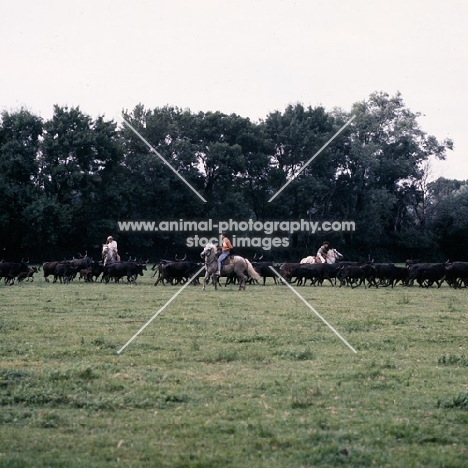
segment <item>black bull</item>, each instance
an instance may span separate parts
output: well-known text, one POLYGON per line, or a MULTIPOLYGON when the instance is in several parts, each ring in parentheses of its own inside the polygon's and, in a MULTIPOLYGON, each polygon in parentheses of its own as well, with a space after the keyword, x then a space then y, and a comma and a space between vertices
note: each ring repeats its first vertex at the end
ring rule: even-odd
POLYGON ((270 267, 274 267, 274 263, 270 262, 252 261, 252 265, 255 270, 263 279, 263 285, 265 286, 267 276, 274 279, 274 283, 277 284, 277 276, 274 271, 272 271, 270 267))
POLYGON ((446 265, 441 263, 417 263, 409 266, 409 272, 408 285, 411 286, 413 285, 414 281, 417 281, 420 287, 429 287, 436 283, 438 288, 440 288, 445 278, 446 272, 446 265))
POLYGON ((446 274, 445 279, 449 286, 456 288, 466 287, 468 284, 468 262, 462 262, 458 261, 447 265, 445 269, 446 274))
POLYGON ((6 285, 7 283, 13 284, 15 279, 20 273, 24 272, 28 272, 29 268, 25 262, 18 263, 10 262, 0 262, 0 278, 4 277, 6 285))
POLYGON ((54 283, 59 279, 60 283, 68 284, 73 277, 75 276, 76 272, 76 268, 72 266, 68 260, 63 262, 59 262, 55 267, 54 272, 54 283))
POLYGON ((280 267, 280 274, 287 282, 293 282, 293 278, 297 281, 299 286, 304 280, 304 283, 310 279, 313 284, 323 284, 324 280, 328 280, 333 287, 337 273, 339 264, 319 264, 284 263, 280 267))
POLYGON ((293 268, 290 273, 289 279, 296 278, 298 286, 301 284, 306 285, 307 280, 311 280, 311 285, 316 284, 323 285, 324 280, 328 280, 333 287, 334 285, 333 281, 336 277, 337 271, 337 264, 317 263, 319 264, 302 264, 293 268))
POLYGON ((49 282, 48 276, 53 275, 54 277, 56 266, 61 262, 57 261, 54 261, 50 262, 44 262, 42 266, 44 278, 46 282, 49 282))
POLYGON ((104 266, 102 281, 108 282, 112 278, 117 282, 121 279, 126 276, 128 282, 136 283, 137 275, 143 276, 143 271, 146 270, 146 263, 126 262, 114 262, 104 266))
POLYGON ((174 261, 162 260, 157 267, 157 270, 159 274, 154 286, 161 282, 164 286, 166 281, 175 284, 185 282, 191 278, 201 267, 204 264, 195 262, 181 261, 174 261))
POLYGON ((49 281, 48 276, 53 275, 54 277, 54 281, 56 281, 58 276, 64 276, 63 271, 67 269, 67 268, 60 266, 65 264, 72 268, 74 272, 78 271, 82 269, 91 267, 93 263, 92 258, 86 256, 86 257, 79 259, 72 258, 72 260, 56 261, 46 262, 42 264, 44 278, 47 283, 49 281), (60 274, 57 276, 56 274, 57 266, 60 274))
POLYGON ((73 259, 69 261, 71 266, 77 270, 79 271, 79 270, 91 267, 93 260, 91 257, 85 257, 78 259, 73 258, 73 259))

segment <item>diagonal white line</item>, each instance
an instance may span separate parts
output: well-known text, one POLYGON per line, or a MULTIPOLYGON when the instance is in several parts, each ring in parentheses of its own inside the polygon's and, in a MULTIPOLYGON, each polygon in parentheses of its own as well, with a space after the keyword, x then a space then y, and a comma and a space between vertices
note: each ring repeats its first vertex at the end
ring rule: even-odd
POLYGON ((277 276, 301 299, 323 322, 350 348, 354 353, 357 353, 357 351, 338 333, 310 304, 291 286, 272 266, 268 266, 275 274, 277 276))
POLYGON ((187 180, 182 176, 179 173, 173 166, 169 164, 159 152, 139 133, 126 119, 121 116, 122 120, 149 148, 152 151, 183 181, 203 202, 207 202, 187 180))
POLYGON ((299 174, 327 147, 352 121, 357 116, 353 115, 349 121, 343 126, 314 154, 301 168, 296 174, 283 185, 283 187, 278 190, 268 201, 268 203, 272 202, 299 174))
POLYGON ((199 273, 205 269, 205 265, 197 271, 194 276, 191 277, 183 287, 179 289, 173 297, 167 301, 165 305, 159 309, 155 315, 143 326, 140 329, 121 349, 116 353, 119 354, 139 335, 158 315, 178 296, 194 279, 198 277, 199 273))

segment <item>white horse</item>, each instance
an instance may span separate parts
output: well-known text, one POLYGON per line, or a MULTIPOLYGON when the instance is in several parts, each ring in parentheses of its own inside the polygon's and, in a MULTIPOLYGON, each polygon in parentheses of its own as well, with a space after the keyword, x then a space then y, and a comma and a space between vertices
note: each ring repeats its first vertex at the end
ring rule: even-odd
POLYGON ((303 264, 308 263, 306 264, 311 264, 316 263, 316 257, 314 256, 308 256, 302 259, 301 259, 300 263, 303 264))
POLYGON ((333 264, 343 258, 343 255, 335 249, 329 249, 327 253, 326 260, 326 262, 323 262, 320 257, 321 256, 310 256, 303 258, 300 262, 301 264, 308 263, 308 264, 321 263, 333 264))
POLYGON ((343 258, 343 255, 335 249, 329 249, 327 253, 326 262, 326 263, 331 264, 333 264, 343 258))

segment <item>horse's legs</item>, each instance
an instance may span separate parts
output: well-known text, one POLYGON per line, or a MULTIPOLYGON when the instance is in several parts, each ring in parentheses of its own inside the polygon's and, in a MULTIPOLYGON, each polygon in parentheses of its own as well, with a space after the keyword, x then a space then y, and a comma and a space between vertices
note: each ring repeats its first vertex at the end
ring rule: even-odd
POLYGON ((204 277, 203 287, 203 291, 204 291, 211 275, 207 270, 206 273, 204 277))
POLYGON ((241 290, 245 290, 246 288, 246 276, 243 274, 239 275, 237 277, 239 281, 239 291, 241 290))

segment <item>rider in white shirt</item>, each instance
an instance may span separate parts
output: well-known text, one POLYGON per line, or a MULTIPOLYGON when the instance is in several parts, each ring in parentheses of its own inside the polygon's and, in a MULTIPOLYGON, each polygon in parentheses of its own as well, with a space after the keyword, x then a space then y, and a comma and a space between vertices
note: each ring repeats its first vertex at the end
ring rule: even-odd
POLYGON ((120 257, 118 254, 117 242, 114 240, 112 236, 109 236, 107 239, 107 244, 109 248, 110 249, 115 250, 116 254, 117 260, 120 261, 120 257))
POLYGON ((319 260, 318 263, 327 263, 327 255, 329 248, 329 242, 327 241, 325 241, 319 249, 316 256, 319 260))

